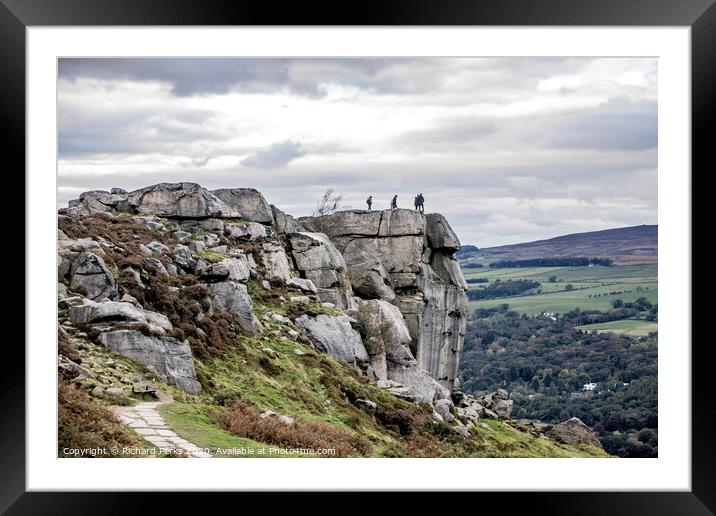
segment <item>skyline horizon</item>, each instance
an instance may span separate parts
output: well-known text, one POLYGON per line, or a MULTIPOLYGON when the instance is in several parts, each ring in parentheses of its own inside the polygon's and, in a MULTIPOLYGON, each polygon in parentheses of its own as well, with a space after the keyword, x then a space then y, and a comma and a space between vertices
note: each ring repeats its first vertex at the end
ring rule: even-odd
POLYGON ((309 215, 328 187, 344 194, 344 203, 360 209, 371 192, 378 206, 399 192, 399 204, 412 206, 414 194, 424 193, 426 209, 443 213, 463 239, 486 246, 658 221, 657 125, 658 113, 658 66, 655 58, 422 58, 61 58, 58 64, 58 204, 92 188, 120 187, 129 190, 160 182, 193 181, 211 190, 226 186, 255 186, 272 203, 297 216, 309 215))
MULTIPOLYGON (((563 233, 527 240, 505 243, 500 243, 489 245, 479 245, 471 241, 464 241, 456 229, 452 228, 457 234, 462 246, 469 245, 474 245, 481 249, 492 248, 530 243, 562 237, 585 233, 624 229, 643 226, 658 226, 658 223, 642 223, 632 224, 625 226, 614 226, 586 231, 580 231, 569 233, 563 233)), ((285 210, 281 206, 277 205, 264 196, 270 205, 274 205, 285 213, 292 216, 297 219, 304 217, 315 216, 315 212, 298 215, 285 210)), ((345 211, 369 212, 366 208, 361 208, 350 206, 344 206, 334 212, 345 211)), ((261 189, 253 187, 235 186, 220 186, 216 188, 206 189, 210 191, 227 188, 243 188, 254 189, 258 191, 263 195, 261 189)), ((386 200, 387 208, 375 208, 370 211, 390 211, 390 199, 394 194, 390 194, 386 200)), ((61 206, 58 198, 57 210, 67 208, 68 201, 61 206)), ((415 211, 414 207, 404 207, 398 206, 398 209, 404 209, 415 211)), ((442 212, 427 210, 425 214, 435 213, 444 215, 442 212)), ((132 190, 127 190, 128 192, 154 185, 146 185, 132 190)), ((109 192, 111 188, 106 190, 102 189, 87 190, 86 192, 101 190, 109 192)), ((377 197, 373 196, 373 206, 375 206, 377 197)), ((192 181, 183 181, 191 183, 202 185, 192 181)), ((398 197, 400 200, 400 193, 398 197)))

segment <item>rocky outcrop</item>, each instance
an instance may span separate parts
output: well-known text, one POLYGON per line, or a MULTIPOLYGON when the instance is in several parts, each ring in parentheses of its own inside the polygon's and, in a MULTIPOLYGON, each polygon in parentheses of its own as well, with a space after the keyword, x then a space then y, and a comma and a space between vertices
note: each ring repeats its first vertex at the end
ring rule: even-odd
POLYGON ((151 213, 158 216, 171 218, 186 219, 227 218, 237 218, 241 216, 240 212, 233 209, 207 190, 194 183, 163 183, 134 191, 127 195, 126 204, 137 213, 151 213))
POLYGON ((417 403, 423 403, 432 404, 436 401, 441 400, 445 400, 451 405, 449 390, 438 382, 426 371, 418 367, 412 366, 399 366, 388 369, 388 379, 398 383, 408 390, 402 397, 409 399, 417 403))
POLYGON ((513 401, 509 399, 509 393, 503 389, 498 389, 497 391, 478 397, 475 401, 484 408, 495 413, 500 419, 509 419, 513 408, 513 401))
POLYGON ((296 319, 295 323, 305 330, 307 336, 311 342, 318 350, 329 354, 338 360, 355 368, 360 371, 366 370, 369 364, 369 358, 362 341, 360 334, 353 328, 349 317, 344 315, 340 316, 334 316, 323 314, 315 316, 303 315, 296 319))
POLYGON ((345 260, 354 292, 361 297, 389 301, 401 310, 411 337, 411 349, 416 357, 419 367, 427 371, 444 386, 451 389, 455 380, 465 332, 468 310, 465 282, 458 264, 453 255, 461 244, 443 216, 436 214, 424 214, 411 210, 387 210, 380 212, 353 211, 340 211, 326 216, 300 218, 299 222, 310 231, 325 233, 332 241, 345 260))
POLYGON ((316 286, 318 295, 321 301, 333 303, 339 309, 350 309, 355 307, 350 280, 347 275, 347 269, 346 264, 342 256, 328 238, 322 233, 298 232, 288 234, 291 252, 295 265, 302 278, 308 279, 316 286))
POLYGON ((79 254, 71 257, 71 264, 69 267, 69 286, 70 290, 78 292, 82 294, 87 298, 94 301, 98 301, 104 299, 116 299, 118 294, 116 281, 113 275, 107 266, 103 258, 95 254, 88 252, 83 252, 79 254))
POLYGON ((560 442, 567 444, 586 444, 601 447, 601 444, 596 435, 591 429, 578 418, 575 417, 555 425, 545 434, 560 442))
POLYGON ((171 337, 153 337, 147 336, 136 330, 118 330, 102 333, 99 338, 101 343, 108 348, 134 361, 146 366, 156 374, 162 381, 174 385, 190 394, 197 394, 202 389, 197 379, 189 345, 186 341, 180 342, 171 337))
POLYGON ((213 194, 240 213, 243 219, 267 225, 275 224, 272 210, 261 193, 255 189, 249 188, 234 188, 230 189, 223 189, 213 190, 213 194))
MULTIPOLYGON (((256 336, 262 341, 278 338, 307 343, 377 381, 379 385, 402 399, 431 405, 436 419, 453 423, 457 414, 451 396, 467 315, 466 285, 453 254, 460 244, 444 217, 407 210, 376 212, 347 211, 297 220, 267 202, 257 190, 243 188, 209 191, 193 183, 164 183, 130 192, 120 190, 87 192, 61 213, 68 225, 63 227, 74 236, 82 223, 70 217, 104 219, 107 224, 136 224, 150 229, 151 236, 138 230, 127 243, 88 234, 74 240, 58 231, 59 276, 62 286, 57 295, 70 324, 88 325, 106 346, 155 370, 159 377, 190 392, 198 392, 187 344, 181 341, 185 334, 198 354, 216 353, 212 338, 225 347, 231 346, 232 331, 256 336), (284 315, 266 311, 266 306, 290 304, 284 315), (176 321, 177 312, 195 321, 176 321), (263 318, 260 323, 254 313, 254 301, 263 318)), ((493 408, 486 400, 477 417, 508 413, 508 401, 497 397, 493 408)), ((267 356, 278 358, 275 348, 264 346, 267 356)))
POLYGON ((104 191, 95 191, 83 193, 77 200, 70 201, 69 206, 65 211, 67 215, 79 217, 107 213, 113 214, 120 213, 142 214, 149 213, 161 217, 180 219, 233 218, 238 218, 242 215, 222 201, 213 194, 196 183, 161 183, 127 193, 116 189, 111 193, 104 191))

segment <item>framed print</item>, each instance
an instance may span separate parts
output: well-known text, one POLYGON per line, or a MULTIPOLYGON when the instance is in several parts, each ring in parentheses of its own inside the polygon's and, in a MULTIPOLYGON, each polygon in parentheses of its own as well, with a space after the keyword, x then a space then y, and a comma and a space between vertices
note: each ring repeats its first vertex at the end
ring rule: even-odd
POLYGON ((354 491, 460 491, 500 500, 511 490, 515 506, 541 512, 708 514, 714 510, 712 420, 705 345, 692 337, 692 171, 706 149, 706 126, 712 118, 716 11, 711 2, 606 4, 503 2, 366 6, 352 20, 326 11, 319 25, 309 12, 266 13, 262 7, 119 2, 2 2, 2 54, 7 76, 2 99, 9 150, 17 155, 26 176, 25 353, 13 358, 5 382, 3 506, 9 513, 90 512, 100 503, 122 514, 141 504, 135 491, 354 491))

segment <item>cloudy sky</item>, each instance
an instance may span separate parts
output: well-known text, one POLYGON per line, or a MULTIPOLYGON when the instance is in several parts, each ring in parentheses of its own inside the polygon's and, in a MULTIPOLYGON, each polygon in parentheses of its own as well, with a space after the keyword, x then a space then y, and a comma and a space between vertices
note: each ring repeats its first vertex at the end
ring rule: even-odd
POLYGON ((411 207, 414 194, 424 193, 426 211, 446 214, 462 241, 482 247, 535 240, 570 233, 657 222, 657 59, 527 58, 447 58, 377 59, 60 59, 58 95, 59 143, 58 208, 87 190, 121 187, 129 190, 161 182, 192 181, 211 189, 222 187, 256 187, 269 201, 295 216, 310 215, 327 187, 344 195, 343 205, 363 209, 366 196, 373 194, 375 209, 387 208, 394 193, 400 207, 411 207))

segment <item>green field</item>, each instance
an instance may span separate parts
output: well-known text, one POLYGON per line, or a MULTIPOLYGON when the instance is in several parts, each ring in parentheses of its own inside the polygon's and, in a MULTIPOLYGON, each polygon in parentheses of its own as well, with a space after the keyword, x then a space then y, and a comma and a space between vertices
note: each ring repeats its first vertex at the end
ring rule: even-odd
POLYGON ((563 313, 578 308, 585 310, 606 310, 611 308, 611 303, 617 299, 627 302, 643 297, 655 304, 658 302, 657 264, 644 264, 646 265, 575 267, 549 267, 464 269, 465 278, 487 278, 489 283, 467 285, 472 289, 484 288, 497 279, 506 280, 528 279, 540 282, 541 294, 536 289, 520 296, 470 301, 470 310, 494 307, 505 303, 509 304, 511 309, 530 315, 536 315, 546 312, 563 313), (548 281, 551 276, 556 276, 556 282, 548 281), (567 285, 572 285, 572 290, 567 290, 567 285))
POLYGON ((617 334, 635 337, 645 336, 652 332, 657 331, 658 327, 657 323, 643 320, 633 319, 627 319, 609 322, 578 326, 575 328, 584 331, 611 332, 617 334))

